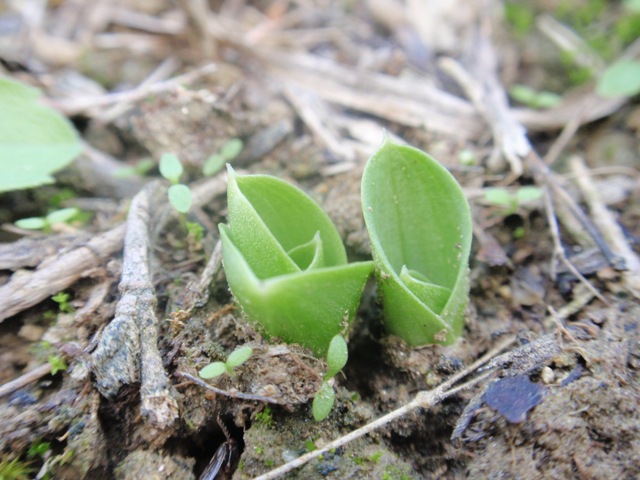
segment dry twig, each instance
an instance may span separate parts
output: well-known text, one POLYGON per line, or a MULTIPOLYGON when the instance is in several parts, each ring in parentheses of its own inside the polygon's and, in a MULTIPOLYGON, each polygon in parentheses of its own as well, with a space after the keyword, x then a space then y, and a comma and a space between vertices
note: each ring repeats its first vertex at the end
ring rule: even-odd
POLYGON ((0 287, 0 322, 71 286, 78 280, 100 265, 122 246, 125 228, 121 225, 101 234, 73 249, 53 257, 42 263, 38 269, 32 272, 16 272, 8 283, 0 287))
POLYGON ((152 183, 134 197, 127 221, 127 230, 125 239, 122 277, 119 287, 122 296, 117 305, 115 318, 105 329, 90 362, 91 367, 96 377, 96 386, 104 396, 113 397, 124 384, 130 384, 140 380, 141 408, 143 414, 153 426, 164 429, 172 425, 178 414, 177 402, 171 393, 169 380, 164 369, 157 345, 159 334, 155 309, 157 303, 149 269, 149 254, 151 247, 149 238, 150 208, 156 203, 154 197, 160 190, 157 183, 152 183))

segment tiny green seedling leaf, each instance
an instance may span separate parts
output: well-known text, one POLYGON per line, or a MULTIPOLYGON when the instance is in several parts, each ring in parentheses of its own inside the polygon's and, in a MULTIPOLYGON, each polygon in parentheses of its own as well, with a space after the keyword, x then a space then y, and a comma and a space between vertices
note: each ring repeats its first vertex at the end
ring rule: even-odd
POLYGON ((532 108, 541 108, 541 109, 554 107, 561 103, 562 97, 554 93, 546 91, 537 91, 525 85, 514 85, 509 92, 512 98, 532 108))
POLYGON ((469 298, 468 263, 472 234, 470 210, 462 190, 452 175, 434 159, 415 148, 399 145, 387 140, 368 161, 362 177, 362 203, 364 216, 371 241, 379 289, 384 307, 386 328, 391 333, 400 337, 413 346, 435 343, 451 344, 461 335, 464 324, 464 312, 469 298))
POLYGON ((303 344, 320 357, 325 354, 333 337, 342 332, 344 323, 349 323, 354 317, 365 283, 373 268, 373 262, 347 263, 346 252, 339 235, 330 219, 314 201, 299 189, 277 178, 265 175, 238 176, 228 165, 228 225, 220 225, 225 273, 232 293, 249 318, 263 327, 265 335, 281 337, 286 342, 303 344))
POLYGON ((219 152, 212 155, 205 161, 203 168, 203 175, 208 176, 213 175, 223 168, 226 162, 230 162, 240 154, 244 146, 242 141, 238 138, 232 138, 221 147, 219 152))
POLYGON ((48 225, 45 219, 41 217, 30 217, 28 218, 20 219, 15 222, 15 225, 20 228, 27 230, 39 230, 43 229, 48 225))
POLYGON ((159 164, 159 169, 162 176, 174 184, 178 183, 182 175, 184 170, 182 165, 179 159, 173 154, 169 153, 165 153, 161 158, 159 164))
POLYGON ((65 208, 58 210, 54 211, 47 215, 46 219, 49 224, 64 223, 70 220, 80 212, 77 208, 65 208))
POLYGON ((246 346, 248 347, 241 347, 233 351, 228 357, 226 363, 228 367, 234 368, 246 362, 253 352, 253 348, 246 346))
POLYGON ((168 197, 171 204, 178 212, 183 213, 187 213, 191 207, 192 203, 192 197, 190 189, 186 185, 180 184, 176 184, 170 186, 168 190, 168 197))
POLYGON ((82 149, 77 133, 70 122, 64 117, 41 103, 39 91, 23 84, 0 76, 0 192, 34 187, 55 182, 51 175, 66 166, 78 156, 82 149))
POLYGON ((329 383, 325 381, 316 395, 313 400, 312 407, 313 416, 316 421, 322 421, 329 415, 335 401, 335 392, 333 388, 329 383))
POLYGON ((541 188, 533 186, 524 186, 517 189, 516 193, 516 197, 518 204, 522 204, 530 202, 537 200, 541 198, 543 194, 543 190, 541 188))
POLYGON ((227 365, 223 362, 214 362, 200 369, 199 376, 204 379, 209 379, 214 378, 228 372, 227 365))
POLYGON ((348 348, 345 339, 340 335, 335 335, 331 341, 327 353, 327 361, 328 369, 324 379, 326 380, 333 377, 346 365, 348 358, 348 348))
POLYGON ((601 96, 610 97, 632 96, 640 93, 640 62, 636 60, 624 60, 613 64, 607 68, 599 80, 595 91, 601 96))
POLYGON ((241 152, 244 146, 242 141, 238 138, 232 138, 221 147, 220 152, 221 156, 225 158, 228 162, 229 161, 237 157, 241 152))
POLYGON ((233 351, 228 357, 226 362, 214 362, 206 366, 200 370, 199 375, 201 378, 208 379, 216 377, 226 373, 231 376, 233 376, 233 369, 241 365, 246 362, 253 352, 253 348, 246 346, 248 347, 240 347, 233 351))

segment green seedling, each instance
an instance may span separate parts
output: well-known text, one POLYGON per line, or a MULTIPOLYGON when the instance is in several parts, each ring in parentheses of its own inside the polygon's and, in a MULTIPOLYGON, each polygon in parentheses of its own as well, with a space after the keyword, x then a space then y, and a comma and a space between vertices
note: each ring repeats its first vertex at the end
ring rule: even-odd
POLYGON ((498 187, 485 189, 484 194, 485 200, 492 204, 501 208, 505 216, 515 213, 523 206, 541 198, 543 194, 543 190, 538 187, 532 186, 524 186, 519 188, 513 193, 504 188, 498 187))
POLYGON ((545 109, 554 107, 560 104, 562 100, 561 96, 552 92, 544 91, 538 91, 524 85, 519 84, 513 86, 510 90, 510 96, 517 101, 534 109, 545 109))
POLYGON ((69 293, 64 292, 60 292, 50 298, 55 302, 58 303, 58 307, 61 313, 72 313, 74 310, 70 303, 71 297, 69 293))
POLYGON ((341 335, 337 335, 332 338, 327 351, 327 364, 328 368, 323 380, 321 388, 314 398, 312 406, 313 415, 316 421, 320 421, 326 418, 329 414, 335 401, 335 391, 331 381, 336 374, 341 371, 346 364, 348 359, 348 350, 346 341, 341 335))
POLYGON ((0 77, 0 192, 34 187, 55 182, 52 174, 65 167, 77 157, 82 149, 78 135, 71 123, 57 112, 41 103, 38 90, 5 77, 0 77))
POLYGON ((232 293, 250 320, 260 325, 266 337, 279 337, 286 342, 300 344, 309 348, 318 356, 324 356, 333 337, 345 331, 354 316, 366 281, 373 269, 373 262, 347 263, 346 251, 337 230, 329 218, 315 202, 299 189, 277 178, 265 175, 238 176, 228 165, 228 225, 220 224, 225 274, 232 293))
POLYGON ((204 379, 209 379, 217 377, 226 373, 230 376, 234 375, 234 369, 247 361, 253 352, 252 347, 244 346, 236 349, 228 356, 226 362, 214 362, 206 366, 199 371, 199 376, 204 379))
POLYGON ((470 209, 461 188, 452 175, 434 159, 420 150, 386 141, 369 160, 362 177, 362 207, 371 242, 379 291, 384 306, 385 326, 389 332, 400 337, 412 346, 436 343, 451 344, 462 334, 469 289, 468 266, 472 234, 470 209))
POLYGON ((166 153, 160 158, 159 169, 162 176, 172 183, 168 190, 168 199, 172 206, 180 213, 187 213, 191 207, 192 201, 192 196, 189 187, 183 184, 179 183, 181 177, 184 171, 184 169, 179 159, 174 154, 166 153))
POLYGON ((50 213, 44 217, 31 217, 18 220, 14 223, 17 227, 28 230, 41 230, 48 233, 51 232, 56 224, 62 224, 70 222, 73 218, 77 216, 80 211, 76 208, 65 208, 63 209, 57 210, 50 213))
POLYGON ((628 97, 636 95, 640 92, 640 62, 636 60, 627 60, 617 62, 610 66, 604 71, 597 84, 596 91, 599 95, 606 97, 628 97))
POLYGON ((48 362, 51 367, 51 375, 55 375, 59 372, 67 370, 68 366, 65 360, 62 356, 58 355, 50 355, 48 358, 48 362))
POLYGON ((143 176, 147 174, 155 165, 154 161, 149 158, 145 158, 136 163, 135 165, 123 167, 115 171, 113 175, 118 178, 125 178, 137 176, 143 176))
POLYGON ((238 138, 232 138, 222 146, 218 152, 210 156, 205 162, 203 166, 203 176, 210 176, 216 173, 222 169, 226 163, 229 163, 237 157, 241 153, 244 146, 242 141, 238 138))

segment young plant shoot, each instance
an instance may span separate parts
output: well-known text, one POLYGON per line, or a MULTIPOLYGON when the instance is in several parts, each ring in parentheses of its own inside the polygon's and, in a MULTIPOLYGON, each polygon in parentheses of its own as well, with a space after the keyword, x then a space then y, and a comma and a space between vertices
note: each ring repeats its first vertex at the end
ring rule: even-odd
POLYGON ((337 335, 332 338, 327 351, 327 365, 328 369, 324 377, 321 388, 314 398, 312 408, 313 415, 316 421, 324 420, 329 414, 333 406, 335 399, 335 392, 332 381, 333 377, 339 373, 346 364, 348 359, 348 348, 345 339, 341 335, 337 335))
POLYGON ((234 374, 233 369, 245 363, 253 353, 253 348, 246 346, 244 347, 240 347, 234 350, 227 358, 226 362, 214 362, 206 366, 199 371, 199 376, 204 379, 212 379, 225 373, 232 377, 234 374))
POLYGON ((371 241, 380 295, 383 301, 386 327, 389 332, 402 338, 411 346, 416 346, 435 343, 450 344, 461 335, 464 324, 464 313, 468 300, 468 264, 472 235, 472 227, 469 207, 462 190, 452 175, 440 164, 422 151, 386 140, 380 148, 368 161, 362 177, 362 203, 364 216, 371 241))
POLYGON ((298 343, 309 348, 318 356, 326 354, 331 338, 342 332, 354 316, 366 281, 373 269, 373 262, 347 263, 346 252, 335 226, 318 205, 301 190, 275 177, 264 175, 237 176, 228 165, 228 225, 220 224, 225 273, 232 293, 250 320, 259 324, 267 336, 276 336, 289 343, 298 343))

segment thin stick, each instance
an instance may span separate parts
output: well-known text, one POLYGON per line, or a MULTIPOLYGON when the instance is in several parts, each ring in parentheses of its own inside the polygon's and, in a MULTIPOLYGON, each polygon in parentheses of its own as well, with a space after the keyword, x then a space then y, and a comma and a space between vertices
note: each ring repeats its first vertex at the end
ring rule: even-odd
MULTIPOLYGON (((582 282, 591 293, 607 305, 611 305, 606 299, 573 264, 566 256, 561 244, 559 229, 556 216, 554 211, 550 192, 545 189, 544 196, 544 201, 547 219, 554 246, 554 253, 552 263, 556 258, 561 260, 562 262, 571 272, 575 276, 582 282)), ((552 277, 555 281, 555 265, 551 264, 551 270, 553 273, 552 277)))
POLYGON ((171 89, 181 84, 190 83, 201 77, 212 73, 217 70, 217 64, 208 64, 202 67, 165 81, 156 83, 151 85, 141 85, 136 88, 122 92, 110 93, 103 95, 78 97, 65 100, 50 101, 56 109, 67 115, 76 115, 92 108, 97 107, 103 107, 123 102, 132 102, 140 100, 150 95, 171 89))
POLYGON ((19 377, 0 386, 0 398, 13 393, 18 390, 30 384, 51 373, 52 368, 50 364, 46 363, 24 374, 19 377))
POLYGON ((177 372, 177 374, 206 389, 214 392, 218 394, 233 398, 252 401, 256 401, 274 404, 282 404, 278 400, 271 397, 264 396, 232 391, 228 391, 220 389, 211 385, 196 377, 184 372, 177 372))

